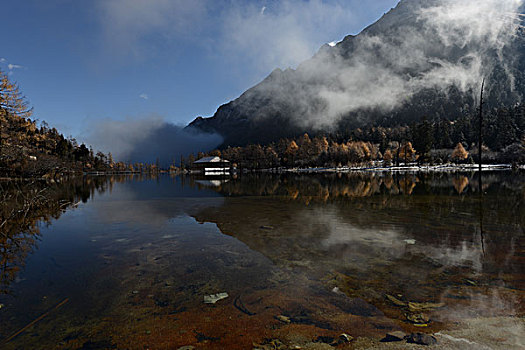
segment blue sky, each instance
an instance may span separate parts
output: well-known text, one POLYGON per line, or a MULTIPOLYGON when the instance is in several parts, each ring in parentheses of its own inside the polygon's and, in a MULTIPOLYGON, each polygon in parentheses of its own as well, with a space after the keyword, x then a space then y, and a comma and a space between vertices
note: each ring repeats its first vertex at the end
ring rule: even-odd
POLYGON ((356 34, 397 4, 398 0, 358 1, 354 0, 89 0, 2 0, 2 17, 0 29, 4 36, 0 51, 0 67, 19 83, 35 110, 35 118, 46 121, 64 133, 82 140, 84 134, 100 120, 122 120, 154 116, 176 124, 186 124, 199 115, 210 117, 220 105, 233 99, 268 75, 274 69, 292 67, 311 56, 325 43, 341 40, 347 34, 356 34))

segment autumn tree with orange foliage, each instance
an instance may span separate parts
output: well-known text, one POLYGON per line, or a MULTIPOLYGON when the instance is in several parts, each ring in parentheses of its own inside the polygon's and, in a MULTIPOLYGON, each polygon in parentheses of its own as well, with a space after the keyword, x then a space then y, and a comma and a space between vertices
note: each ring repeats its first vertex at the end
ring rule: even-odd
POLYGON ((392 163, 393 157, 392 153, 390 149, 387 149, 384 153, 383 157, 384 165, 387 166, 391 165, 392 163))
POLYGON ((287 161, 288 164, 293 167, 295 164, 295 157, 299 148, 299 147, 295 141, 293 139, 288 145, 286 149, 285 154, 287 161))
POLYGON ((403 159, 405 164, 414 160, 417 159, 416 151, 413 147, 411 142, 405 142, 401 147, 399 150, 399 158, 403 159))
POLYGON ((21 92, 18 85, 15 83, 10 81, 8 77, 4 72, 0 70, 0 110, 4 115, 8 114, 9 115, 16 116, 22 118, 27 118, 31 116, 34 110, 30 107, 28 102, 26 98, 21 92))
POLYGON ((462 161, 468 158, 469 154, 465 149, 461 143, 458 143, 452 153, 452 157, 451 155, 452 160, 457 161, 455 162, 462 161))
POLYGON ((17 84, 10 81, 8 78, 7 74, 0 70, 0 153, 2 149, 3 139, 8 135, 4 135, 4 128, 8 122, 8 118, 15 118, 19 122, 25 122, 25 118, 29 118, 32 114, 33 110, 30 108, 26 98, 21 92, 17 84))
POLYGON ((79 146, 73 138, 66 139, 56 128, 49 127, 43 120, 38 128, 36 121, 31 119, 33 110, 17 84, 11 81, 5 72, 0 71, 0 176, 41 177, 55 177, 73 173, 80 173, 84 170, 91 169, 99 171, 110 169, 106 155, 93 152, 83 144, 79 146))

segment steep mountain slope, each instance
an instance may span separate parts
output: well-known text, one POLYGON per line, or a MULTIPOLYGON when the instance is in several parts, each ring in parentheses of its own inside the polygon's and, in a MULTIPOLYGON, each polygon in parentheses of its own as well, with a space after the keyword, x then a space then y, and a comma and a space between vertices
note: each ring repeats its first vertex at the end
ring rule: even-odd
POLYGON ((397 6, 356 36, 348 36, 334 47, 324 45, 315 56, 299 65, 296 70, 275 70, 262 82, 248 90, 237 99, 220 107, 212 118, 196 118, 189 127, 220 133, 225 138, 224 145, 242 145, 248 143, 265 143, 283 137, 294 136, 304 132, 337 131, 373 124, 388 126, 412 122, 425 116, 431 118, 450 118, 473 111, 483 78, 487 80, 487 107, 510 106, 521 102, 525 92, 525 33, 521 25, 524 9, 521 1, 509 0, 402 0, 397 6))

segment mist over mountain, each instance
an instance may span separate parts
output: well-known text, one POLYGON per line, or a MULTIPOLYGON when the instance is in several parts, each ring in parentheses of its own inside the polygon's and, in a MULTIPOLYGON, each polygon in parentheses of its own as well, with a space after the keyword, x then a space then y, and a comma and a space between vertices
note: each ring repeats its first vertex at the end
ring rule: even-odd
POLYGON ((486 79, 486 107, 513 106, 522 102, 525 91, 525 34, 521 19, 525 19, 523 0, 402 0, 397 6, 356 36, 349 35, 334 46, 324 45, 315 56, 299 65, 296 69, 276 69, 262 82, 248 90, 235 100, 220 107, 212 118, 197 118, 189 125, 202 131, 218 133, 224 137, 224 145, 241 145, 249 143, 266 143, 284 137, 291 137, 303 133, 333 132, 371 125, 392 126, 419 120, 424 117, 449 119, 475 111, 482 80, 486 79))
POLYGON ((112 152, 114 159, 131 163, 151 163, 157 160, 161 166, 168 167, 173 164, 180 165, 180 157, 193 153, 210 150, 220 145, 223 141, 221 136, 215 133, 205 133, 192 128, 187 128, 168 122, 160 116, 152 115, 142 118, 129 118, 120 121, 107 119, 99 122, 97 128, 93 128, 85 135, 89 143, 96 144, 103 152, 112 152))

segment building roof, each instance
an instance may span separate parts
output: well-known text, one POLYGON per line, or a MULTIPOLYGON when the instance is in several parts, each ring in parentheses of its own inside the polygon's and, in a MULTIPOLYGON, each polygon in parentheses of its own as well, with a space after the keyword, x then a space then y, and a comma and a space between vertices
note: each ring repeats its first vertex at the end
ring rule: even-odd
POLYGON ((205 163, 229 163, 229 161, 228 160, 224 160, 217 156, 213 156, 211 157, 205 157, 198 160, 194 162, 194 164, 205 163))

